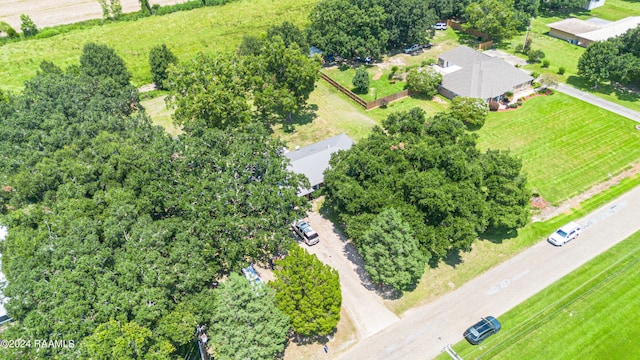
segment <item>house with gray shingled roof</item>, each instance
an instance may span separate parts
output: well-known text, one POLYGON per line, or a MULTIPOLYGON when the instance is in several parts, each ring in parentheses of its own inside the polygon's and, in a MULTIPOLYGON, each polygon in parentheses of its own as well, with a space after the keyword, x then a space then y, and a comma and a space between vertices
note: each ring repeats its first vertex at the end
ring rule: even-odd
POLYGON ((442 74, 443 78, 439 93, 448 98, 452 99, 457 96, 480 98, 486 101, 495 100, 500 100, 506 92, 512 92, 514 100, 531 92, 533 79, 529 74, 511 65, 502 59, 484 54, 465 46, 461 46, 457 48, 439 55, 438 63, 434 68, 442 74))
POLYGON ((329 161, 332 154, 338 151, 350 149, 355 142, 344 133, 302 148, 297 148, 294 150, 283 153, 290 161, 289 169, 296 173, 305 175, 309 180, 311 187, 307 189, 298 189, 298 196, 307 196, 324 184, 324 172, 329 166, 329 161))

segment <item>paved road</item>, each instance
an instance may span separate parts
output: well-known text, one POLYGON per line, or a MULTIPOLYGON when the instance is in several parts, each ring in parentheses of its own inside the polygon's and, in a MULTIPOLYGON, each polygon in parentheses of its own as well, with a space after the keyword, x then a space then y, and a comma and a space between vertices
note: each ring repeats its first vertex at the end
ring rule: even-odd
POLYGON ((331 222, 314 212, 309 214, 308 222, 318 233, 321 239, 320 243, 307 249, 311 254, 316 254, 322 262, 329 265, 339 272, 344 307, 350 315, 358 334, 358 339, 364 339, 386 328, 400 319, 386 307, 381 297, 372 289, 370 281, 361 268, 362 260, 351 244, 337 231, 331 222))
POLYGON ((596 96, 574 88, 561 82, 556 89, 557 90, 563 93, 586 102, 628 118, 637 122, 640 122, 640 112, 635 111, 618 104, 608 101, 596 96))
MULTIPOLYGON (((499 316, 640 229, 640 186, 579 221, 585 229, 579 238, 560 248, 553 247, 544 240, 504 263, 496 267, 436 301, 403 314, 403 318, 377 334, 361 341, 337 358, 347 360, 372 360, 376 359, 393 360, 430 359, 438 355, 446 344, 453 344, 461 340, 463 331, 482 317, 489 315, 499 316)), ((506 329, 510 324, 503 324, 506 329)))

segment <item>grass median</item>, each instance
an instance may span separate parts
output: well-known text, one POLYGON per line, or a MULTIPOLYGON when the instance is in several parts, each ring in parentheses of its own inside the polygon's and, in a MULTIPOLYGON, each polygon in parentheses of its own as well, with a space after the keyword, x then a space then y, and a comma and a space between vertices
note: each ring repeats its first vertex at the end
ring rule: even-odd
MULTIPOLYGON (((530 359, 577 359, 581 358, 600 359, 626 359, 631 354, 640 354, 640 326, 637 321, 637 310, 640 306, 640 279, 637 275, 640 271, 640 231, 545 289, 502 316, 503 330, 497 335, 487 340, 480 346, 472 346, 462 341, 453 347, 465 359, 489 358, 494 359, 511 359, 515 358, 530 359)), ((438 359, 449 359, 445 354, 438 359)))

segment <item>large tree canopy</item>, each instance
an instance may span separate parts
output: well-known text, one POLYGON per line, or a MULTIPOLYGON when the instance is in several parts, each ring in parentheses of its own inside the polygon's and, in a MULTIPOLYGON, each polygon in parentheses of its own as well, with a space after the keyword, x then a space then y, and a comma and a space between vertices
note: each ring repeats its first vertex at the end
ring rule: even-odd
POLYGON ((365 264, 365 268, 375 283, 389 285, 398 290, 408 289, 414 286, 419 280, 424 272, 425 266, 428 259, 422 252, 410 226, 402 218, 401 214, 392 207, 378 214, 372 222, 368 231, 364 233, 362 241, 361 251, 365 264))
POLYGON ((346 58, 372 56, 376 59, 392 48, 414 43, 425 43, 428 38, 433 36, 434 31, 432 26, 437 20, 436 9, 438 1, 404 0, 324 0, 316 4, 310 15, 310 24, 308 31, 310 44, 320 48, 327 54, 334 54, 346 58))
POLYGON ((621 83, 627 85, 640 85, 640 26, 627 31, 626 33, 618 37, 609 39, 602 42, 597 42, 590 45, 580 58, 578 64, 578 73, 593 83, 596 88, 600 82, 607 81, 612 81, 621 83))
POLYGON ((329 334, 335 329, 340 318, 340 312, 342 300, 339 277, 337 271, 324 264, 314 255, 309 254, 299 246, 294 245, 285 259, 277 262, 275 272, 276 280, 270 284, 276 291, 277 305, 281 311, 290 317, 293 331, 302 337, 325 336, 329 334))
POLYGON ((516 16, 517 12, 514 8, 513 0, 482 0, 482 2, 476 3, 472 3, 466 8, 465 17, 467 21, 464 26, 468 28, 476 29, 485 33, 491 38, 498 41, 505 39, 509 39, 517 33, 517 28, 521 27, 520 19, 516 16))
POLYGON ((376 127, 370 136, 356 144, 349 150, 335 154, 330 161, 331 168, 326 171, 325 178, 328 204, 334 208, 346 226, 346 230, 360 249, 363 245, 363 238, 375 217, 390 207, 395 208, 413 231, 423 253, 436 258, 442 257, 450 250, 467 250, 478 235, 491 228, 513 229, 525 225, 528 218, 527 200, 529 196, 521 170, 521 162, 505 153, 481 153, 475 146, 475 136, 466 132, 462 123, 448 114, 439 114, 425 125, 424 111, 414 110, 398 114, 384 122, 385 130, 376 127), (489 169, 488 164, 497 164, 489 169), (499 170, 498 165, 505 167, 499 170))
POLYGON ((6 307, 16 324, 3 332, 3 338, 75 339, 77 348, 18 349, 33 357, 76 356, 85 349, 97 358, 127 356, 136 353, 110 348, 113 341, 134 341, 149 353, 164 354, 186 345, 194 324, 211 322, 211 289, 223 275, 236 271, 249 261, 264 261, 291 244, 288 223, 302 216, 308 204, 296 195, 296 189, 306 181, 286 170, 287 163, 280 153, 283 143, 273 139, 262 124, 254 123, 227 130, 203 128, 198 132, 171 139, 161 128, 152 126, 149 118, 137 108, 137 91, 128 85, 119 84, 110 76, 90 76, 78 71, 64 72, 50 63, 43 65, 39 75, 27 82, 24 93, 0 98, 0 109, 3 119, 0 140, 0 178, 3 188, 0 206, 6 213, 1 221, 11 229, 7 238, 1 245, 3 271, 7 276, 8 284, 4 292, 10 299, 6 307), (167 324, 173 314, 183 322, 167 324), (123 340, 104 339, 109 333, 123 340), (89 338, 87 347, 81 346, 85 338, 89 338))
POLYGON ((289 318, 278 309, 275 298, 275 291, 267 286, 251 283, 241 276, 234 273, 229 278, 221 287, 215 305, 216 309, 209 332, 215 359, 276 359, 281 358, 286 343, 289 326, 289 318))

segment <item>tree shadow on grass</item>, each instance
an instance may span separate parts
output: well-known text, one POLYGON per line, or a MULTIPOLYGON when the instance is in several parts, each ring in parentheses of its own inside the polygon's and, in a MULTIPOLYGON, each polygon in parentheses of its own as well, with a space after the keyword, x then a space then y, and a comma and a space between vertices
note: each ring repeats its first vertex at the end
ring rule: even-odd
POLYGON ((344 252, 345 256, 351 263, 355 265, 355 271, 359 278, 363 287, 370 291, 373 291, 386 300, 395 300, 402 297, 402 292, 396 290, 391 287, 374 283, 369 276, 369 275, 364 266, 364 261, 357 250, 354 244, 349 240, 345 234, 344 224, 339 222, 337 214, 324 202, 319 211, 321 215, 332 222, 334 234, 341 240, 344 245, 344 252))
POLYGON ((586 16, 591 15, 590 11, 582 8, 567 8, 551 9, 541 6, 539 10, 539 17, 547 18, 550 17, 558 17, 563 19, 571 17, 586 16))
POLYGON ((303 337, 292 333, 290 337, 291 342, 295 343, 298 345, 307 345, 315 343, 323 344, 327 344, 335 335, 337 331, 337 326, 328 335, 320 336, 315 336, 303 337))
POLYGON ((480 235, 480 240, 484 240, 489 241, 495 244, 502 244, 506 240, 511 239, 517 237, 518 233, 518 229, 508 229, 501 228, 497 229, 491 229, 480 235))
POLYGON ((604 83, 598 84, 598 89, 594 88, 594 84, 586 79, 578 76, 572 75, 567 78, 567 83, 575 88, 588 93, 595 94, 613 95, 618 99, 624 101, 629 101, 631 102, 640 100, 640 93, 638 90, 631 87, 626 87, 618 84, 604 83))
POLYGON ((284 121, 283 124, 283 131, 286 133, 291 133, 295 131, 296 126, 300 126, 311 123, 312 121, 318 117, 317 113, 318 107, 316 104, 309 104, 306 108, 296 113, 292 114, 291 120, 290 122, 284 121))

